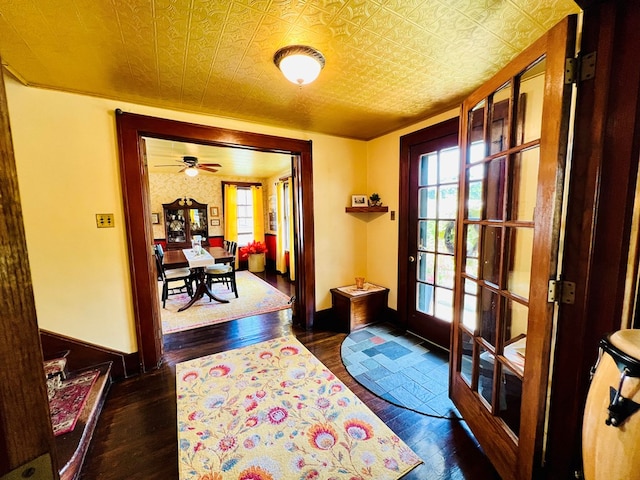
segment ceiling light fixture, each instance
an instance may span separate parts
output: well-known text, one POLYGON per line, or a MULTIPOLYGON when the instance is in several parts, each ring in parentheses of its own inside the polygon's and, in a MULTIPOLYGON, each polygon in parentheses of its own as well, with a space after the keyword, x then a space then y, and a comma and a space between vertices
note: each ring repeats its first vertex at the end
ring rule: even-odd
POLYGON ((325 64, 325 59, 321 52, 311 47, 302 45, 291 45, 279 49, 274 55, 273 60, 275 64, 282 72, 287 79, 293 83, 300 85, 308 84, 314 81, 318 76, 325 64))
POLYGON ((185 168, 185 174, 191 177, 194 177, 198 175, 198 169, 193 166, 192 166, 185 168))

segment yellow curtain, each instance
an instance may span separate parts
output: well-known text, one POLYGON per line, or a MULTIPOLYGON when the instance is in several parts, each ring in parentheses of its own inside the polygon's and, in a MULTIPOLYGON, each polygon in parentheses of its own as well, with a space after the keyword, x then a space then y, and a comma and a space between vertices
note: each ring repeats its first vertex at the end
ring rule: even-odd
POLYGON ((285 253, 284 244, 284 237, 287 233, 284 229, 284 182, 276 182, 276 189, 277 200, 276 205, 277 225, 276 248, 276 271, 282 274, 286 273, 285 253))
POLYGON ((289 225, 289 229, 288 233, 289 237, 289 277, 292 282, 296 279, 295 257, 295 253, 294 234, 295 226, 293 204, 293 183, 290 178, 288 181, 287 179, 288 189, 288 198, 286 199, 288 203, 288 211, 290 212, 289 225))
POLYGON ((237 185, 225 185, 224 196, 224 239, 228 241, 237 241, 237 185))
POLYGON ((254 240, 265 243, 264 222, 264 212, 263 205, 264 201, 263 194, 263 190, 262 186, 251 186, 253 209, 253 226, 254 240))

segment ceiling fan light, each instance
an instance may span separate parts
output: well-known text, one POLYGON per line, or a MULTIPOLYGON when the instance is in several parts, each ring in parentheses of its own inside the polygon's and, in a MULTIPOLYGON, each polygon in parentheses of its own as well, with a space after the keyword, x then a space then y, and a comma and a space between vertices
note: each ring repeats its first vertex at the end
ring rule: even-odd
POLYGON ((317 78, 325 63, 324 56, 317 50, 307 46, 297 45, 280 48, 274 55, 274 63, 288 80, 298 85, 304 85, 312 82, 317 78))
POLYGON ((198 175, 198 169, 192 166, 191 167, 187 167, 185 170, 185 174, 191 177, 194 177, 198 175))

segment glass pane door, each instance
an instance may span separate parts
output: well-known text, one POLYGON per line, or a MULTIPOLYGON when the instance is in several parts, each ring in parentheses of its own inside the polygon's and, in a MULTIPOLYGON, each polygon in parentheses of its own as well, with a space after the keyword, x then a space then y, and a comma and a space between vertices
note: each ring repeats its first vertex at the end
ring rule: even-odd
POLYGON ((547 282, 556 276, 559 231, 566 138, 570 87, 565 87, 562 76, 566 50, 572 45, 574 21, 567 19, 552 30, 557 33, 531 46, 486 85, 477 90, 463 105, 460 182, 462 208, 458 229, 456 284, 451 375, 451 397, 503 478, 532 478, 535 458, 540 458, 544 437, 545 403, 549 386, 548 376, 553 325, 553 305, 547 302, 547 282), (545 115, 545 111, 556 112, 558 116, 545 115))

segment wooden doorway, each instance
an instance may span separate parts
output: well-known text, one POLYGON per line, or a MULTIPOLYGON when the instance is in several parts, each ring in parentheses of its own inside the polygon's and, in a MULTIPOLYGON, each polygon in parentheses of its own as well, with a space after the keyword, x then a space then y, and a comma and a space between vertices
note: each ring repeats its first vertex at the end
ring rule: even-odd
POLYGON ((465 100, 462 110, 460 181, 461 200, 458 215, 455 311, 450 374, 450 395, 499 473, 506 480, 537 478, 542 464, 550 365, 553 359, 552 348, 555 308, 548 300, 548 283, 558 275, 558 256, 571 86, 564 83, 565 57, 573 56, 576 17, 567 17, 465 100), (497 110, 508 101, 507 116, 497 110))
POLYGON ((455 227, 457 211, 459 159, 458 146, 459 118, 452 119, 401 137, 400 175, 402 179, 400 195, 401 200, 399 220, 399 244, 404 245, 408 253, 399 255, 398 311, 401 323, 410 331, 448 350, 450 346, 450 334, 453 315, 455 227))
POLYGON ((151 215, 148 192, 148 175, 143 148, 143 137, 150 137, 220 146, 251 149, 293 155, 292 169, 294 208, 293 225, 297 233, 294 251, 297 261, 296 296, 296 314, 295 322, 309 329, 313 327, 315 308, 315 276, 313 206, 313 179, 311 149, 311 142, 283 137, 278 137, 225 129, 127 113, 116 109, 116 118, 120 155, 120 164, 124 203, 124 216, 126 224, 136 332, 142 371, 156 368, 162 360, 162 348, 160 318, 153 253, 153 238, 151 232, 151 215))

